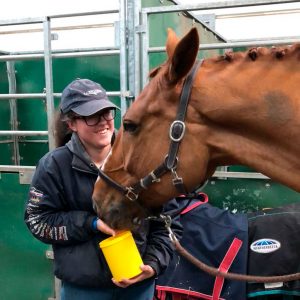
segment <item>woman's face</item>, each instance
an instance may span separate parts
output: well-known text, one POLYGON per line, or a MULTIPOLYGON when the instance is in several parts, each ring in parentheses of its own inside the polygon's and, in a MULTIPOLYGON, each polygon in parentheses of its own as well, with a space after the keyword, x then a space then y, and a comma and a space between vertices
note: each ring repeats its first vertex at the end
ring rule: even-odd
POLYGON ((80 116, 76 117, 70 121, 68 123, 71 130, 77 133, 81 141, 87 150, 92 149, 100 151, 104 148, 111 145, 111 141, 114 130, 114 118, 107 117, 109 110, 105 110, 97 113, 91 116, 87 117, 82 117, 80 116))

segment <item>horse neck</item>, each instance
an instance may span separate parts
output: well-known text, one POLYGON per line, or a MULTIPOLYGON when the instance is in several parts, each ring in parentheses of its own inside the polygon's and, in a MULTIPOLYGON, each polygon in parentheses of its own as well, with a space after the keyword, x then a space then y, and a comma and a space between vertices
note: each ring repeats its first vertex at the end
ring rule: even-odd
POLYGON ((215 165, 225 165, 240 164, 249 166, 264 174, 293 188, 300 191, 300 176, 299 172, 300 164, 299 156, 300 142, 300 114, 299 110, 300 102, 296 87, 298 87, 300 80, 300 73, 294 66, 297 62, 289 60, 284 61, 263 59, 251 63, 250 61, 224 62, 222 68, 217 64, 204 65, 196 82, 197 89, 195 93, 198 97, 197 108, 203 122, 207 128, 207 146, 211 155, 211 162, 215 165))

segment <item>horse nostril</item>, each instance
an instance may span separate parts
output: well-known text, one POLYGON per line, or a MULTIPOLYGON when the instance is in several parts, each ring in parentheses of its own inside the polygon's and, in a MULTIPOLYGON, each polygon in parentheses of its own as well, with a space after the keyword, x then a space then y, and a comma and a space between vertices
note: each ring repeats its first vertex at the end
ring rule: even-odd
POLYGON ((132 220, 132 223, 135 225, 141 225, 142 222, 140 218, 136 217, 135 216, 132 220))

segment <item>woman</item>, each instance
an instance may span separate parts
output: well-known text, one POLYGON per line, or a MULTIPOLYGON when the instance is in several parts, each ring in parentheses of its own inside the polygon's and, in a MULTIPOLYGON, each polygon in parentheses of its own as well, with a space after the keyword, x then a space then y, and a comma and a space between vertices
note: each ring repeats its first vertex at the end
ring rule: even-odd
MULTIPOLYGON (((25 221, 29 229, 36 238, 45 243, 52 244, 54 253, 54 272, 57 278, 62 279, 61 300, 100 300, 124 299, 149 300, 153 298, 154 290, 154 278, 162 272, 169 263, 173 250, 163 223, 159 221, 145 221, 138 233, 133 234, 145 264, 141 266, 141 274, 133 278, 116 282, 111 275, 99 246, 99 242, 111 235, 115 235, 115 231, 98 218, 94 212, 91 197, 98 170, 110 151, 114 133, 114 118, 117 107, 108 99, 105 91, 99 84, 87 79, 77 79, 69 84, 62 92, 60 120, 57 127, 57 133, 63 141, 66 135, 60 135, 63 123, 71 135, 71 140, 66 144, 46 154, 38 163, 31 185, 25 213, 25 221)), ((179 223, 173 223, 173 228, 178 233, 182 232, 179 223)), ((176 208, 177 203, 173 200, 166 209, 172 209, 176 208)))

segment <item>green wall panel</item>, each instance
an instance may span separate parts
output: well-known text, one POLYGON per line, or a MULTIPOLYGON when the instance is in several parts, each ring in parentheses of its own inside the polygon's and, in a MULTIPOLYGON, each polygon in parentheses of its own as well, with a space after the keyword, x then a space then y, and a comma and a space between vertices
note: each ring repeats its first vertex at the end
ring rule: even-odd
POLYGON ((19 174, 14 174, 0 173, 0 213, 1 211, 0 225, 0 300, 46 300, 50 297, 53 297, 54 289, 54 278, 52 274, 52 262, 46 258, 45 252, 48 248, 48 246, 40 242, 33 237, 27 228, 23 220, 24 206, 28 189, 28 185, 19 185, 19 174))
POLYGON ((88 78, 95 81, 100 83, 107 91, 116 91, 120 90, 119 77, 119 55, 114 55, 110 56, 88 57, 79 58, 75 58, 57 59, 53 60, 53 74, 54 92, 61 92, 65 86, 73 80, 77 78, 88 78))
POLYGON ((11 143, 0 143, 0 165, 11 165, 13 162, 12 158, 13 152, 13 144, 11 143))
MULTIPOLYGON (((4 62, 0 62, 0 89, 1 93, 8 93, 8 81, 7 74, 6 63, 4 62)), ((2 101, 1 99, 0 102, 2 101)))
POLYGON ((39 143, 33 142, 20 142, 19 145, 19 149, 21 165, 31 166, 35 166, 39 159, 45 154, 49 151, 48 144, 49 143, 43 142, 39 143))
POLYGON ((215 206, 235 212, 251 212, 265 208, 276 207, 287 204, 300 201, 300 194, 288 188, 270 180, 258 179, 237 179, 233 178, 223 179, 214 178, 208 182, 203 191, 208 194, 210 203, 215 206))

